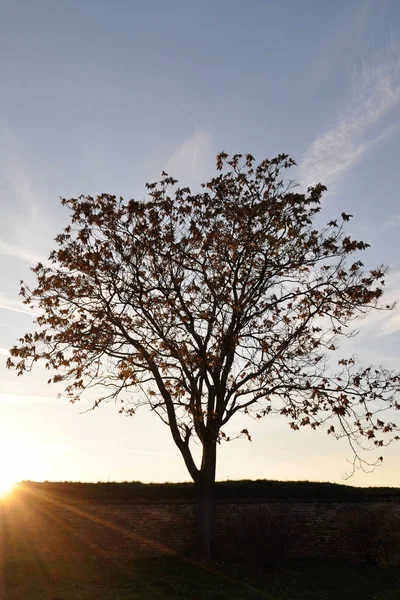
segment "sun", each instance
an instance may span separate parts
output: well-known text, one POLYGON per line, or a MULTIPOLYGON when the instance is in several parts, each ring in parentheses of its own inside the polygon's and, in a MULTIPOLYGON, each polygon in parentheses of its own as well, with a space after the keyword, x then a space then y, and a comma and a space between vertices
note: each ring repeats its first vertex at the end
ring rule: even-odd
POLYGON ((22 439, 13 432, 7 432, 3 430, 0 423, 0 499, 9 496, 18 486, 18 482, 25 480, 38 480, 43 479, 43 465, 45 465, 47 457, 40 451, 39 446, 35 441, 27 438, 22 439))
POLYGON ((17 482, 21 479, 19 465, 19 448, 17 444, 13 444, 10 440, 2 440, 0 443, 0 456, 7 457, 0 465, 0 499, 10 495, 17 482))
POLYGON ((0 498, 6 497, 7 496, 12 492, 14 487, 15 487, 16 483, 15 479, 11 478, 6 472, 3 477, 3 475, 0 470, 0 498))

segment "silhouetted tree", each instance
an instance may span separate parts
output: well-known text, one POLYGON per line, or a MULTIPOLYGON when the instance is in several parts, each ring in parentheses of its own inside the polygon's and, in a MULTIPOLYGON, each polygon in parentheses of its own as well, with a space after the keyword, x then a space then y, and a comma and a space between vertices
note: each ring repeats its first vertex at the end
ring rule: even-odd
MULTIPOLYGON (((25 303, 39 309, 36 332, 26 334, 12 350, 8 365, 22 374, 40 360, 56 372, 49 382, 65 382, 65 394, 75 403, 84 391, 99 385, 104 391, 93 407, 107 400, 120 400, 121 412, 132 416, 140 405, 147 405, 168 425, 197 489, 199 502, 199 538, 202 555, 210 557, 215 533, 215 504, 214 489, 218 442, 229 439, 223 428, 239 411, 261 418, 274 411, 288 418, 291 429, 307 426, 315 429, 326 423, 328 433, 347 438, 354 453, 354 467, 368 464, 360 450, 366 443, 378 448, 397 436, 390 410, 382 421, 381 410, 400 407, 394 395, 399 391, 399 376, 381 367, 358 368, 353 357, 339 360, 336 372, 330 372, 329 357, 337 348, 339 338, 351 335, 350 322, 374 309, 392 308, 380 306, 385 267, 365 272, 361 261, 350 258, 368 244, 351 239, 343 230, 348 214, 318 230, 313 225, 325 187, 320 183, 303 194, 283 182, 281 173, 295 163, 285 154, 256 164, 252 155, 217 156, 218 174, 197 193, 175 186, 178 182, 164 172, 159 183, 147 184, 148 198, 128 201, 106 194, 61 200, 71 210, 71 222, 56 239, 57 247, 50 255, 48 265, 38 264, 33 270, 37 280, 34 290, 20 284, 25 303), (192 452, 194 440, 202 446, 201 463, 197 465, 192 452)), ((246 428, 233 437, 251 436, 246 428)))

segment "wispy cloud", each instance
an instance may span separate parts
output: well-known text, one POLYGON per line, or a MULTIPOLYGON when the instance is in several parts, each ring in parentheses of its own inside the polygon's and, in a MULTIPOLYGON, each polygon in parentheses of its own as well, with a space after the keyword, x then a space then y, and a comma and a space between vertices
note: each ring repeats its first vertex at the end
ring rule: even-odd
POLYGON ((117 452, 129 453, 145 455, 163 456, 170 457, 176 457, 180 458, 180 455, 177 453, 172 453, 160 452, 152 451, 138 450, 119 448, 112 448, 109 450, 117 452))
POLYGON ((40 316, 40 313, 39 313, 32 311, 22 309, 11 306, 0 304, 0 310, 4 310, 25 314, 33 317, 38 316, 40 316))
POLYGON ((400 227, 400 215, 389 215, 388 217, 382 224, 383 227, 400 227))
POLYGON ((177 178, 182 178, 183 185, 198 183, 206 176, 209 171, 208 167, 212 165, 211 146, 211 137, 206 131, 198 129, 191 136, 184 140, 169 158, 164 168, 169 174, 177 178))
POLYGON ((54 237, 54 223, 51 212, 46 207, 46 197, 45 178, 38 171, 31 159, 26 159, 23 141, 18 138, 0 116, 0 181, 6 205, 2 215, 3 219, 2 238, 0 242, 0 254, 15 257, 30 263, 44 262, 40 254, 54 237))
POLYGON ((23 206, 28 219, 36 218, 41 202, 32 182, 34 178, 32 168, 29 162, 22 157, 22 146, 20 142, 8 126, 2 121, 0 124, 1 139, 2 143, 0 147, 1 163, 1 176, 13 193, 15 201, 23 206))
POLYGON ((353 166, 357 164, 374 145, 385 140, 399 129, 398 123, 387 126, 377 133, 373 128, 378 125, 393 108, 400 103, 400 44, 394 41, 384 54, 379 54, 371 63, 363 62, 357 72, 352 74, 353 98, 350 109, 333 127, 316 138, 307 151, 299 167, 299 180, 301 184, 307 186, 320 181, 329 187, 337 183, 353 166))
MULTIPOLYGON (((142 450, 126 448, 114 448, 112 447, 108 450, 116 452, 128 453, 144 455, 164 456, 171 457, 180 457, 179 453, 172 453, 142 450)), ((81 439, 77 438, 65 437, 60 440, 71 443, 88 444, 95 444, 99 443, 95 440, 89 439, 81 439)))
MULTIPOLYGON (((55 394, 51 395, 44 396, 44 395, 21 394, 11 393, 0 393, 0 404, 5 404, 15 406, 36 404, 40 404, 53 405, 54 401, 55 394)), ((0 355, 5 356, 9 356, 9 352, 4 349, 1 350, 0 355)))
MULTIPOLYGON (((368 337, 375 336, 382 336, 392 334, 400 331, 400 307, 397 303, 392 311, 379 312, 373 311, 360 323, 360 328, 368 337)), ((382 304, 386 305, 391 305, 400 301, 400 270, 394 270, 389 272, 385 278, 386 282, 382 304)))
POLYGON ((38 254, 16 244, 11 244, 0 240, 0 255, 8 256, 18 258, 27 262, 31 264, 35 264, 39 262, 45 263, 47 260, 45 257, 38 254))

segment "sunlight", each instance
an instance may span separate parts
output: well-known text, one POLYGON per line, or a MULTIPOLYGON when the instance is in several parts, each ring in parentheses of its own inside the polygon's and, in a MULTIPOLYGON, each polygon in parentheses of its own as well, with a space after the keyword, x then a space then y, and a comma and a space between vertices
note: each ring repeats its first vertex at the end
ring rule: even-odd
POLYGON ((18 456, 18 453, 14 451, 14 449, 9 441, 3 440, 0 444, 0 455, 1 459, 0 472, 0 499, 10 494, 18 479, 18 469, 16 464, 18 456))
POLYGON ((16 482, 14 478, 8 477, 7 472, 3 478, 3 473, 1 473, 0 476, 0 498, 6 497, 7 496, 12 493, 13 490, 16 484, 16 482))
POLYGON ((24 479, 34 478, 36 472, 33 468, 35 460, 38 460, 37 452, 35 447, 15 437, 0 431, 0 458, 1 462, 0 467, 0 499, 10 495, 18 482, 24 479))

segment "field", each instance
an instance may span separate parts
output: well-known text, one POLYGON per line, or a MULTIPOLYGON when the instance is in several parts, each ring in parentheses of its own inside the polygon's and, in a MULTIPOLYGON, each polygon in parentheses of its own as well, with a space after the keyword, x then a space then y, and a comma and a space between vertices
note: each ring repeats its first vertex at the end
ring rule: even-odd
MULTIPOLYGON (((109 537, 97 538, 95 525, 100 521, 99 515, 111 515, 116 506, 139 499, 153 502, 189 498, 193 490, 189 484, 144 486, 138 483, 122 484, 25 484, 25 489, 1 506, 0 567, 0 600, 243 600, 259 599, 278 600, 400 600, 400 569, 384 568, 350 560, 343 561, 283 558, 280 562, 264 564, 263 568, 219 563, 211 565, 167 554, 149 558, 135 558, 124 553, 124 533, 132 526, 131 522, 112 528, 109 537), (73 510, 54 510, 55 499, 62 506, 71 505, 73 510), (100 498, 103 512, 93 513, 100 498)), ((400 490, 366 490, 326 484, 305 484, 269 482, 229 482, 219 485, 219 495, 223 498, 243 496, 261 497, 265 494, 285 499, 316 497, 322 502, 338 498, 352 498, 354 502, 364 502, 366 496, 398 496, 400 490)))
POLYGON ((360 565, 328 564, 315 561, 299 562, 284 565, 263 573, 246 569, 216 565, 212 567, 171 558, 130 560, 99 559, 94 556, 70 557, 64 560, 42 562, 33 556, 27 556, 21 561, 4 561, 3 600, 207 600, 252 600, 256 599, 283 600, 400 600, 400 572, 393 570, 383 570, 360 565))

